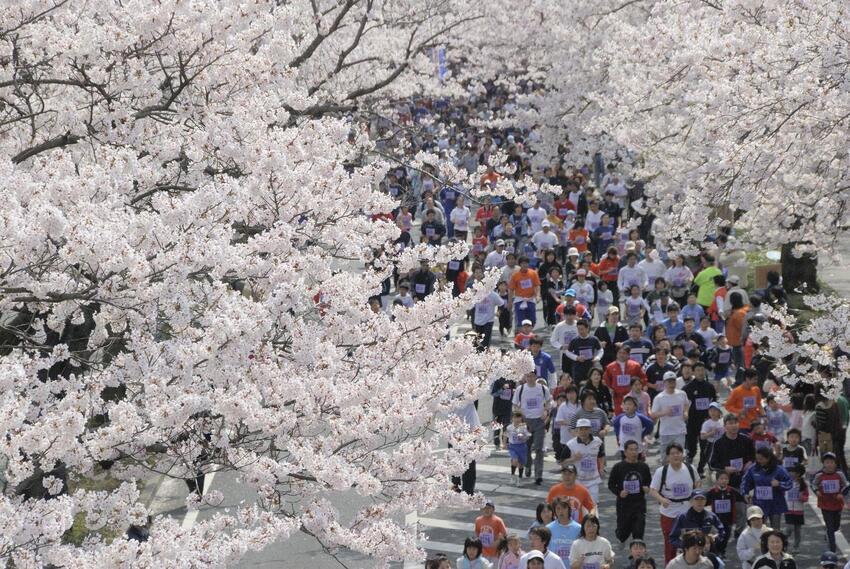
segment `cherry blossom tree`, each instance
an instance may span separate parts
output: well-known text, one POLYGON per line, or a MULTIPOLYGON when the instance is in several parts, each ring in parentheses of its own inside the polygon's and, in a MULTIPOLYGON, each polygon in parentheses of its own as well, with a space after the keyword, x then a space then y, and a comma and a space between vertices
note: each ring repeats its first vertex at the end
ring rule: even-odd
MULTIPOLYGON (((497 374, 517 374, 532 367, 525 359, 477 352, 468 338, 445 339, 452 319, 494 283, 491 278, 456 300, 442 290, 412 308, 373 314, 366 302, 393 270, 408 271, 423 258, 438 264, 465 252, 463 247, 398 250, 396 225, 369 217, 393 209, 395 202, 375 190, 390 164, 377 158, 361 119, 390 99, 439 87, 429 55, 432 47, 461 40, 466 27, 484 14, 462 0, 194 1, 84 3, 67 0, 28 0, 0 6, 0 169, 6 190, 0 206, 0 416, 6 490, 0 498, 0 559, 17 567, 222 566, 297 531, 313 536, 329 551, 342 546, 374 557, 378 563, 422 556, 416 529, 399 524, 404 512, 470 502, 452 492, 447 479, 483 453, 484 432, 465 428, 447 413, 469 401, 497 374), (191 480, 203 473, 231 471, 256 492, 258 500, 185 529, 169 517, 157 518, 147 543, 90 536, 79 548, 62 540, 76 518, 115 535, 147 516, 136 482, 156 474, 191 480), (68 487, 105 469, 125 483, 113 492, 70 491, 68 487), (333 491, 356 491, 368 504, 343 522, 328 496, 333 491), (448 453, 432 454, 440 440, 453 443, 448 453)), ((189 498, 190 507, 221 501, 221 495, 189 498)))

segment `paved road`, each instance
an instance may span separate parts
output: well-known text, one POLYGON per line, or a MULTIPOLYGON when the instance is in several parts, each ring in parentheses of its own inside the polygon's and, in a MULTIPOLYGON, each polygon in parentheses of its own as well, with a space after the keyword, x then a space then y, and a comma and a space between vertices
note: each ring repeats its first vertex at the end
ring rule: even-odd
MULTIPOLYGON (((537 504, 545 500, 549 488, 560 480, 552 451, 546 458, 543 486, 535 486, 532 479, 524 479, 518 488, 510 484, 510 462, 506 451, 494 451, 489 458, 478 465, 477 490, 496 502, 496 514, 503 518, 510 532, 514 532, 524 539, 523 545, 527 546, 526 533, 534 519, 537 504)), ((464 539, 472 535, 474 519, 480 512, 455 510, 421 515, 417 520, 430 539, 420 545, 430 553, 444 552, 454 560, 461 554, 464 539)), ((805 512, 806 523, 799 554, 795 556, 800 569, 819 567, 819 556, 826 548, 824 527, 813 497, 805 512)), ((600 485, 600 501, 599 510, 603 536, 611 541, 617 556, 615 567, 619 568, 629 553, 621 551, 613 535, 616 517, 615 498, 607 489, 607 480, 600 485)), ((645 540, 657 562, 663 560, 663 540, 659 522, 658 507, 650 497, 645 540)), ((479 402, 480 415, 483 422, 491 421, 491 397, 485 396, 479 402)), ((741 567, 731 542, 727 550, 727 569, 741 567)), ((652 472, 660 465, 658 450, 651 448, 647 460, 652 472)), ((495 347, 511 347, 510 338, 500 338, 496 332, 493 343, 495 347)), ((609 457, 616 444, 613 435, 609 435, 606 446, 609 451, 608 469, 616 462, 609 457)), ((846 557, 850 555, 850 546, 844 537, 838 539, 846 557)), ((548 347, 548 331, 539 328, 536 333, 545 338, 548 347)), ((461 334, 470 328, 468 324, 461 324, 457 328, 461 334)), ((850 525, 850 515, 845 513, 844 526, 850 525)), ((550 347, 546 351, 555 357, 557 353, 550 347)), ((406 568, 419 567, 414 564, 406 564, 406 568)))

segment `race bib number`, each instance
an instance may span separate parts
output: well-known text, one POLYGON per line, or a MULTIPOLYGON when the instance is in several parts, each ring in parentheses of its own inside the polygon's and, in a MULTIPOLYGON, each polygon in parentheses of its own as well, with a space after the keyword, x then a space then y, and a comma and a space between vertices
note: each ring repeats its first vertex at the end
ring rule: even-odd
POLYGON ((594 457, 583 457, 580 462, 580 470, 587 473, 595 473, 597 469, 596 458, 594 457))
POLYGON ((765 448, 769 448, 771 445, 770 441, 766 440, 757 440, 756 442, 755 440, 755 445, 756 449, 765 448))
POLYGON ((748 397, 744 397, 743 402, 744 409, 751 409, 755 408, 756 404, 756 398, 752 396, 746 396, 748 397))
POLYGON ((670 407, 671 418, 672 417, 680 417, 682 414, 683 407, 680 405, 674 405, 670 407))
POLYGON ((539 408, 540 404, 540 400, 536 397, 531 397, 526 400, 526 404, 528 409, 535 409, 539 408))
POLYGON ((527 289, 532 287, 532 280, 530 279, 521 279, 520 282, 520 287, 523 288, 527 289))
POLYGON ((482 244, 478 243, 474 243, 476 244, 473 244, 473 252, 476 253, 480 253, 483 249, 483 248, 482 244))
POLYGON ((710 403, 710 398, 697 398, 695 401, 695 408, 699 411, 704 411, 708 410, 710 403))
POLYGON ((579 355, 584 358, 587 359, 592 359, 593 355, 593 353, 592 349, 580 349, 579 351, 579 355))
POLYGON ((398 196, 399 192, 399 188, 395 186, 391 186, 389 190, 390 190, 390 194, 393 196, 398 196))
POLYGON ((594 433, 599 431, 601 428, 601 420, 597 419, 591 419, 591 424, 592 430, 594 433))
POLYGON ((783 458, 783 467, 787 469, 794 467, 798 462, 798 458, 796 457, 787 457, 783 458))
POLYGON ((512 398, 512 389, 508 388, 503 388, 500 394, 500 398, 504 400, 511 400, 512 398))
POLYGON ((419 294, 425 294, 426 290, 426 285, 424 284, 416 284, 415 287, 415 292, 419 294))
POLYGON ((435 236, 436 232, 434 228, 429 227, 427 228, 426 229, 426 236, 431 237, 435 236))
POLYGON ((556 550, 557 555, 563 560, 564 559, 569 559, 570 548, 569 547, 565 547, 561 546, 563 547, 558 547, 556 550))
POLYGON ((727 499, 721 499, 719 500, 715 500, 713 504, 713 510, 715 514, 726 514, 731 512, 731 500, 727 499))
POLYGON ((611 239, 613 237, 612 236, 611 232, 602 232, 601 235, 602 240, 606 241, 611 239))
POLYGON ((686 498, 690 497, 691 489, 689 485, 685 483, 674 483, 672 486, 672 491, 674 499, 679 499, 686 498))
POLYGON ((641 488, 640 484, 640 480, 626 480, 623 484, 624 489, 630 494, 636 494, 640 493, 641 488))
POLYGON ((723 364, 728 364, 730 361, 730 353, 728 352, 720 352, 718 355, 718 363, 723 364))
POLYGON ((483 527, 479 535, 481 542, 484 547, 489 547, 493 545, 494 539, 493 530, 489 527, 483 527))
POLYGON ((621 433, 623 437, 631 437, 636 435, 636 429, 635 425, 629 424, 621 424, 621 433))
POLYGON ((575 239, 575 243, 579 245, 580 245, 584 244, 586 240, 585 239, 584 237, 578 237, 575 239))
POLYGON ((458 270, 460 265, 461 264, 457 261, 450 261, 448 264, 448 269, 453 270, 458 270))
POLYGON ((735 459, 730 459, 730 466, 734 469, 739 472, 743 469, 743 458, 737 458, 735 459))
POLYGON ((685 285, 684 284, 684 279, 682 278, 674 278, 672 281, 673 286, 679 288, 680 288, 685 285))
POLYGON ((455 198, 455 192, 450 190, 444 193, 444 199, 447 200, 454 200, 455 198))
POLYGON ((564 217, 566 217, 568 213, 570 210, 567 208, 559 208, 558 211, 559 216, 564 217))
POLYGON ((834 479, 828 480, 823 480, 821 484, 823 493, 828 494, 836 494, 840 491, 839 485, 839 481, 834 479))
POLYGON ((755 486, 755 498, 758 500, 763 500, 765 501, 772 500, 773 496, 773 488, 770 486, 755 486))
POLYGON ((792 488, 786 492, 786 500, 790 502, 800 502, 800 491, 796 488, 792 488))
POLYGON ((616 382, 617 387, 626 387, 630 385, 631 379, 631 375, 617 375, 616 382))

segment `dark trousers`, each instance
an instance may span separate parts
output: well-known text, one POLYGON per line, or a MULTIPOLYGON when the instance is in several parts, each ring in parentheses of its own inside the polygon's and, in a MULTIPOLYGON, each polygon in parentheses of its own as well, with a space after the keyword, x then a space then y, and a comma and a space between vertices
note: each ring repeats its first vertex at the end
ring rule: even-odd
POLYGON ((821 510, 825 522, 828 545, 830 551, 837 552, 835 533, 839 531, 841 520, 841 510, 835 511, 821 510))
POLYGON ((473 325, 473 330, 479 335, 479 339, 478 346, 483 349, 489 348, 491 342, 493 326, 494 324, 491 320, 491 322, 481 325, 473 325))
MULTIPOLYGON (((476 478, 476 461, 471 461, 466 471, 462 475, 461 477, 453 476, 450 478, 453 485, 469 495, 473 495, 475 490, 476 478)), ((448 448, 452 448, 450 443, 448 448)))
POLYGON ((731 524, 724 523, 725 535, 724 540, 716 540, 713 544, 712 551, 717 554, 725 557, 727 547, 730 537, 734 535, 734 529, 731 524))
POLYGON ((623 503, 618 499, 616 506, 616 527, 615 534, 618 540, 622 543, 626 543, 629 538, 643 540, 645 531, 646 513, 645 504, 642 508, 633 504, 623 503))
POLYGON ((698 470, 702 471, 708 459, 707 450, 707 440, 699 438, 700 425, 696 425, 688 424, 688 428, 686 436, 686 449, 689 462, 693 464, 696 463, 696 458, 697 450, 699 447, 700 457, 698 470))

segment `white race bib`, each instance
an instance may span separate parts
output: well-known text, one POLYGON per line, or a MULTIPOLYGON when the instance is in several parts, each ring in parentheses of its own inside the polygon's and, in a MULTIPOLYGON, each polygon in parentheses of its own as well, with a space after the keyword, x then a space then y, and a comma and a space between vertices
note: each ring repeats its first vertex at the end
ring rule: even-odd
POLYGON ((623 488, 630 494, 636 494, 640 493, 641 487, 639 480, 625 480, 623 483, 623 488))
POLYGON ((710 398, 697 398, 695 401, 695 405, 696 409, 700 411, 704 411, 708 409, 710 404, 710 398))
POLYGON ((419 294, 425 294, 426 290, 426 285, 424 284, 415 284, 415 292, 419 294))
POLYGON ((631 376, 627 374, 620 374, 622 375, 617 375, 616 380, 616 385, 619 387, 626 387, 630 385, 631 381, 631 376))
POLYGON ((720 499, 714 501, 713 506, 713 510, 715 514, 725 514, 731 512, 731 500, 727 499, 720 499))

